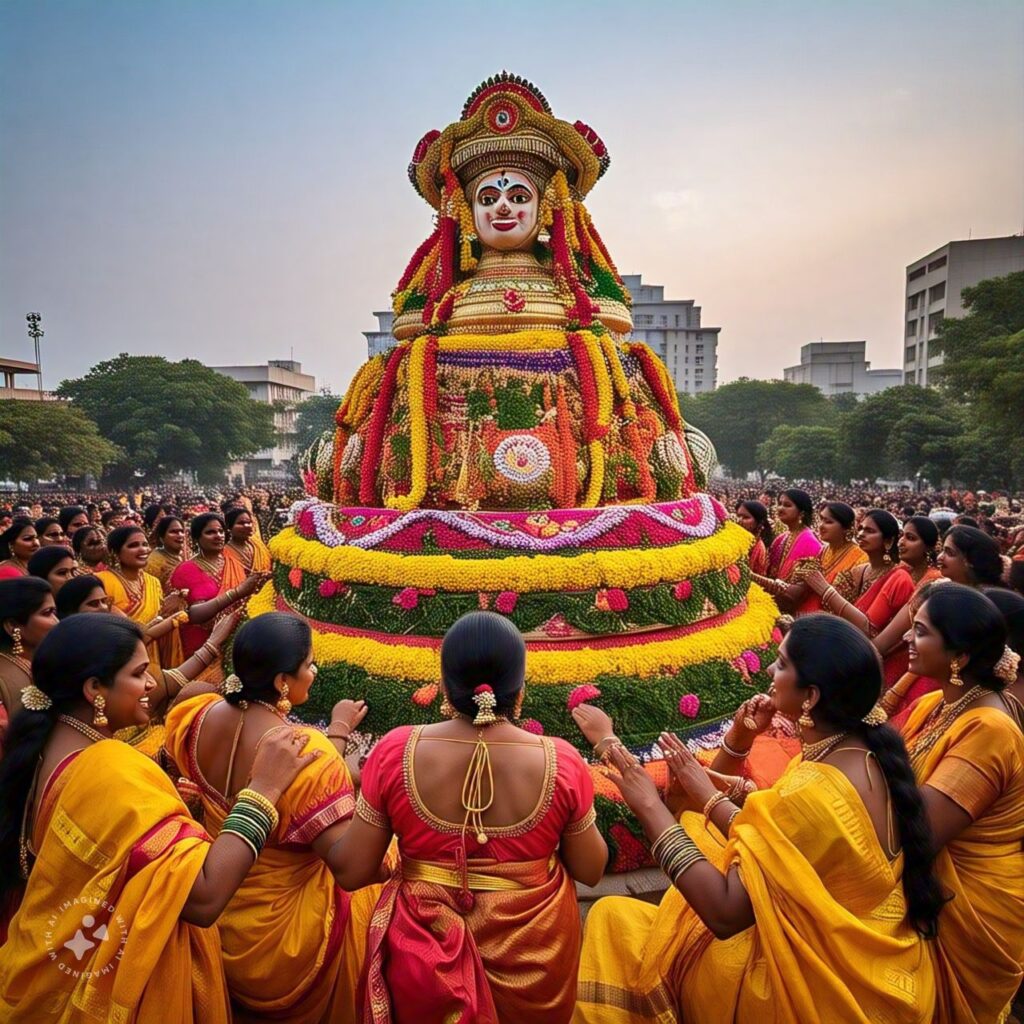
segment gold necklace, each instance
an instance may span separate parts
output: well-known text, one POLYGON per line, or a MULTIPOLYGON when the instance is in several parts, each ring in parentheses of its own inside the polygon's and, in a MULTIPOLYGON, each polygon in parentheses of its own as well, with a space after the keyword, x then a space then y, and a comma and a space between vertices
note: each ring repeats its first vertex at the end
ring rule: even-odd
POLYGON ((31 663, 28 659, 18 656, 8 654, 4 652, 0 652, 0 656, 12 663, 27 675, 31 680, 31 663))
POLYGON ((821 761, 826 756, 848 736, 848 732, 841 732, 812 744, 803 746, 802 757, 803 762, 821 761))
POLYGON ((933 748, 944 733, 961 712, 985 693, 985 688, 975 685, 952 704, 947 704, 944 699, 938 703, 926 719, 917 738, 911 745, 908 752, 911 765, 916 774, 919 766, 929 751, 933 748))
POLYGON ((62 714, 58 716, 58 721, 77 731, 84 736, 94 742, 98 742, 109 738, 96 730, 82 721, 68 715, 62 714))
POLYGON ((144 580, 141 575, 133 582, 120 570, 116 569, 108 570, 122 583, 130 599, 135 603, 141 603, 144 595, 144 580))
POLYGON ((286 720, 286 715, 283 713, 273 705, 265 701, 252 699, 247 703, 260 705, 283 720, 286 720))
POLYGON ((219 555, 216 560, 211 560, 198 553, 194 558, 195 562, 200 569, 210 576, 219 584, 224 570, 224 554, 219 555))

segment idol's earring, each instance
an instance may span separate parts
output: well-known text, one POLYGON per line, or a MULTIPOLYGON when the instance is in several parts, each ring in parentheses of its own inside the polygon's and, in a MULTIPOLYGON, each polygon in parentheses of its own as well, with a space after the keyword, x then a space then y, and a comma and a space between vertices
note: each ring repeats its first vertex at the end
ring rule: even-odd
POLYGON ((97 694, 93 703, 94 710, 93 725, 98 728, 106 727, 108 724, 108 720, 105 714, 105 707, 106 701, 102 694, 97 694))
POLYGON ((455 707, 451 703, 447 693, 445 692, 440 708, 440 714, 446 718, 453 719, 459 717, 459 714, 455 707))
POLYGON ((292 709, 292 704, 288 698, 289 690, 287 682, 283 682, 280 696, 275 706, 277 710, 281 715, 288 715, 292 709))
POLYGON ((960 667, 957 661, 955 659, 950 662, 950 674, 949 681, 952 686, 961 687, 965 684, 960 673, 960 667))
POLYGON ((12 653, 14 657, 21 657, 24 653, 24 649, 22 641, 22 635, 20 627, 15 627, 12 632, 12 653))
POLYGON ((810 699, 803 701, 801 709, 801 714, 797 722, 797 727, 798 735, 802 735, 803 731, 814 727, 814 722, 809 713, 811 706, 810 699))

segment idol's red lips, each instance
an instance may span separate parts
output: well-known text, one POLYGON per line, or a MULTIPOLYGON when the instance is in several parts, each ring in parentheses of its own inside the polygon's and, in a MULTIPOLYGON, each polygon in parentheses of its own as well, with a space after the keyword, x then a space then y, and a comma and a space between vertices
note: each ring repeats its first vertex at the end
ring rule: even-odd
POLYGON ((495 229, 503 232, 513 230, 517 225, 517 221, 492 221, 491 226, 495 229))

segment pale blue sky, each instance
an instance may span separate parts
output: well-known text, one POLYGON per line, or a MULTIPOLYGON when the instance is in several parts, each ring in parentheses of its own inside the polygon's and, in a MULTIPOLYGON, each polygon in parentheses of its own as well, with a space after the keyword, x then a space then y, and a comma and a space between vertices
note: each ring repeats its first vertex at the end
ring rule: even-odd
POLYGON ((779 375, 809 339, 866 338, 875 367, 900 365, 904 265, 951 239, 1020 233, 1024 220, 1024 3, 1009 2, 625 3, 520 0, 520 4, 184 0, 1 0, 0 5, 0 355, 31 358, 23 314, 42 312, 47 387, 123 350, 224 363, 294 356, 323 383, 340 390, 366 356, 364 339, 414 248, 430 230, 430 210, 409 187, 404 169, 419 136, 454 120, 477 82, 504 66, 535 81, 560 117, 593 125, 609 145, 613 165, 587 203, 621 271, 637 273, 703 305, 705 324, 721 325, 720 378, 779 375))

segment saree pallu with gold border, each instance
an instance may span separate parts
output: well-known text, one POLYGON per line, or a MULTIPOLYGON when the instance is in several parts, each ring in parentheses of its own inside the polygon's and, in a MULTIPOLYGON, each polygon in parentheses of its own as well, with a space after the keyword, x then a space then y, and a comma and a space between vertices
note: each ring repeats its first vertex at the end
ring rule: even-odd
MULTIPOLYGON (((939 853, 934 867, 943 889, 954 897, 942 910, 938 938, 932 945, 939 996, 936 1024, 992 1024, 1002 1020, 1021 982, 1024 959, 1024 737, 1010 716, 995 708, 975 706, 959 715, 915 769, 920 784, 934 787, 970 814, 973 822, 939 853)), ((925 721, 943 697, 940 692, 924 695, 912 711, 902 734, 909 750, 923 733, 925 721)))
POLYGON ((581 926, 574 885, 556 856, 541 860, 505 863, 476 859, 465 862, 465 880, 458 864, 403 860, 402 872, 387 883, 372 919, 368 941, 366 970, 360 985, 363 1024, 431 1024, 452 1021, 479 1024, 515 1024, 528 1021, 562 1024, 572 1019, 581 926))
MULTIPOLYGON (((810 528, 805 527, 795 534, 787 532, 776 537, 773 541, 768 554, 768 575, 781 579, 790 584, 802 583, 807 574, 813 570, 820 569, 820 563, 823 546, 820 540, 810 528)), ((808 614, 814 611, 820 610, 820 601, 814 593, 810 592, 795 610, 796 615, 808 614)))
POLYGON ((115 1024, 228 1024, 230 1016, 217 927, 202 928, 187 924, 179 917, 209 851, 209 838, 190 816, 166 775, 149 759, 118 740, 105 740, 84 749, 62 773, 62 785, 52 801, 42 804, 33 832, 38 853, 6 943, 0 950, 0 1017, 8 1024, 111 1022, 115 1024), (79 956, 66 944, 77 941, 79 932, 88 932, 92 945, 79 956))
MULTIPOLYGON (((826 546, 822 548, 821 563, 821 573, 830 585, 835 585, 837 579, 842 573, 847 573, 855 566, 868 561, 868 556, 854 543, 837 558, 830 560, 830 549, 826 546)), ((804 613, 824 611, 820 596, 812 593, 807 599, 803 608, 804 613)))
POLYGON ((732 828, 731 839, 724 851, 698 815, 684 815, 684 824, 712 862, 725 870, 736 864, 753 907, 756 925, 727 939, 717 941, 675 887, 669 889, 658 908, 623 896, 600 900, 588 915, 575 1020, 578 1024, 766 1024, 931 1024, 936 999, 933 971, 926 945, 906 921, 901 855, 889 863, 861 799, 845 775, 828 765, 795 761, 772 789, 751 795, 732 828))
POLYGON ((249 542, 252 546, 252 565, 247 565, 242 555, 230 545, 226 545, 224 551, 226 558, 230 558, 238 562, 245 575, 255 572, 270 572, 272 565, 272 559, 269 548, 259 537, 255 531, 249 542))
MULTIPOLYGON (((370 916, 381 888, 376 885, 350 895, 337 887, 330 870, 311 845, 324 830, 350 818, 355 806, 352 783, 345 763, 328 739, 314 729, 304 729, 308 737, 306 752, 319 751, 319 757, 299 773, 277 804, 279 822, 258 859, 227 906, 219 922, 225 970, 237 1022, 277 1020, 295 1024, 353 1024, 357 1020, 355 995, 370 916)), ((167 716, 165 747, 181 773, 200 788, 206 826, 212 835, 218 834, 231 804, 203 777, 195 756, 204 716, 224 699, 216 694, 203 694, 177 705, 167 716)))

